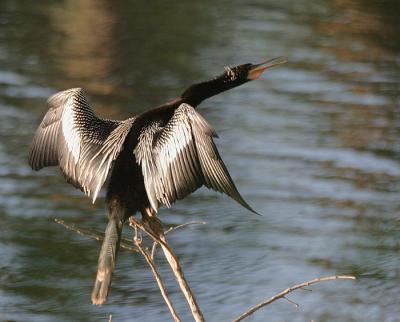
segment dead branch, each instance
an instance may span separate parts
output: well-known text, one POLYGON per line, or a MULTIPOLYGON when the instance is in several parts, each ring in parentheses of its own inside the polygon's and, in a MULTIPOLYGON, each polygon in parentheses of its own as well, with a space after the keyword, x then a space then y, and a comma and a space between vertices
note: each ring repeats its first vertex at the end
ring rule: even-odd
POLYGON ((354 276, 340 275, 338 276, 333 276, 318 278, 305 282, 295 285, 289 288, 258 304, 254 306, 238 317, 232 321, 234 322, 238 322, 248 317, 258 310, 265 306, 270 304, 275 301, 279 299, 284 298, 290 302, 291 302, 298 306, 298 304, 288 300, 285 296, 290 293, 298 289, 303 289, 308 286, 317 283, 325 281, 336 280, 340 279, 351 280, 355 280, 356 278, 354 276))
MULTIPOLYGON (((103 233, 96 232, 91 230, 78 227, 74 224, 68 223, 63 220, 62 220, 55 218, 54 220, 56 223, 61 225, 67 229, 73 231, 82 236, 85 236, 96 240, 101 241, 105 238, 103 233)), ((120 247, 127 250, 135 252, 139 252, 138 248, 134 245, 133 245, 131 241, 123 237, 120 243, 120 247)))
POLYGON ((99 233, 95 232, 82 228, 80 228, 73 224, 67 223, 63 220, 61 220, 57 218, 55 218, 54 221, 59 224, 65 227, 66 229, 71 230, 79 234, 80 235, 85 236, 98 240, 102 240, 105 238, 99 233))
POLYGON ((197 303, 197 301, 186 280, 177 257, 173 251, 169 246, 164 236, 162 238, 165 244, 161 244, 164 254, 172 269, 174 273, 176 279, 191 309, 194 318, 196 322, 203 322, 205 321, 201 311, 197 303))
MULTIPOLYGON (((102 233, 87 229, 76 226, 76 225, 57 218, 53 219, 56 223, 61 225, 67 229, 73 231, 82 236, 85 236, 94 239, 101 242, 104 238, 104 234, 102 233)), ((135 252, 139 252, 139 249, 133 244, 130 239, 122 238, 120 243, 120 247, 126 250, 135 252)), ((165 234, 172 232, 176 230, 184 228, 187 226, 197 224, 207 224, 203 221, 194 221, 179 225, 170 227, 166 230, 165 234)), ((153 243, 152 258, 154 258, 155 246, 158 243, 153 243)))
POLYGON ((140 252, 146 260, 151 269, 160 290, 161 294, 165 301, 169 309, 171 314, 176 322, 180 322, 181 321, 172 303, 169 298, 167 291, 160 275, 155 264, 153 259, 149 253, 149 251, 141 246, 141 242, 142 242, 141 238, 137 238, 137 230, 135 230, 134 242, 140 252))
MULTIPOLYGON (((194 222, 190 222, 182 224, 176 226, 172 226, 166 230, 165 229, 164 235, 170 234, 169 233, 177 230, 182 229, 190 225, 198 224, 202 224, 203 225, 207 223, 204 221, 192 221, 194 222)), ((155 254, 158 243, 154 241, 153 244, 151 254, 151 258, 154 259, 155 254)))
MULTIPOLYGON (((154 259, 154 255, 156 250, 156 246, 160 245, 180 287, 191 309, 194 318, 196 322, 204 322, 204 318, 197 303, 196 299, 185 278, 177 257, 169 245, 165 237, 166 234, 193 224, 205 224, 205 222, 191 222, 171 227, 164 231, 160 221, 155 217, 148 217, 145 224, 133 217, 129 217, 129 224, 134 228, 136 233, 138 228, 149 236, 153 241, 152 252, 141 246, 141 239, 137 238, 137 234, 135 234, 134 243, 127 239, 122 239, 120 246, 125 249, 136 252, 140 252, 144 256, 152 271, 158 285, 161 293, 175 321, 181 321, 174 308, 168 296, 165 286, 157 269, 154 259)), ((301 289, 305 291, 312 291, 304 287, 321 282, 340 279, 345 280, 355 280, 355 276, 339 275, 318 278, 295 285, 252 307, 234 320, 232 322, 238 322, 248 317, 258 310, 274 302, 279 299, 285 299, 297 307, 300 305, 285 297, 286 295, 296 290, 301 289)), ((59 219, 55 219, 55 222, 63 226, 67 229, 74 231, 80 235, 89 237, 100 241, 104 239, 103 234, 86 229, 77 227, 76 225, 67 223, 59 219)), ((112 320, 111 314, 108 321, 112 320)))
POLYGON ((199 224, 204 225, 208 223, 204 221, 192 221, 194 222, 189 222, 174 226, 172 226, 165 231, 164 234, 166 235, 173 231, 180 229, 182 229, 190 225, 194 225, 199 224))
POLYGON ((148 217, 147 220, 149 220, 148 227, 144 225, 134 217, 130 217, 129 222, 131 226, 139 228, 143 231, 162 247, 165 256, 170 265, 172 270, 179 285, 191 309, 192 315, 196 322, 204 322, 204 318, 200 309, 197 303, 196 299, 187 282, 185 278, 179 262, 175 254, 167 242, 165 238, 164 232, 162 228, 160 223, 156 217, 148 217))

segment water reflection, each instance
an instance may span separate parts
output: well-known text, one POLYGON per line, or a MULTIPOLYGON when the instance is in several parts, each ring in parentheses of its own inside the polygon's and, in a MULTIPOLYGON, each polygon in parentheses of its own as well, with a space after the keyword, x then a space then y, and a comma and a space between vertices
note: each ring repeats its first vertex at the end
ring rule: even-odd
POLYGON ((187 85, 189 77, 193 79, 200 74, 201 66, 191 60, 199 47, 206 46, 213 37, 212 29, 215 22, 212 16, 207 15, 202 6, 180 3, 171 4, 159 3, 150 4, 138 3, 131 7, 121 3, 110 3, 106 1, 65 1, 49 13, 58 35, 52 43, 51 51, 62 68, 61 73, 55 80, 61 88, 83 85, 92 95, 101 96, 96 102, 101 112, 111 115, 126 114, 135 111, 141 111, 153 105, 157 105, 169 98, 177 95, 176 91, 182 90, 182 85, 187 85), (115 104, 113 97, 131 107, 123 107, 124 111, 118 111, 122 104, 115 104), (193 35, 197 35, 194 42, 193 35))
POLYGON ((337 39, 323 48, 336 56, 340 61, 340 65, 336 64, 329 72, 329 76, 333 79, 348 83, 351 95, 346 98, 344 103, 349 107, 348 113, 341 113, 333 119, 335 131, 345 146, 361 150, 368 150, 383 155, 392 155, 399 158, 398 142, 395 138, 399 133, 400 125, 398 115, 399 100, 398 95, 399 68, 396 62, 398 51, 398 21, 394 21, 392 13, 399 4, 395 1, 385 1, 381 2, 371 1, 331 1, 331 5, 337 13, 334 18, 317 23, 317 30, 328 37, 337 39), (343 65, 353 66, 345 69, 343 65), (358 68, 353 68, 356 61, 358 68))
POLYGON ((114 64, 118 64, 118 60, 113 59, 112 47, 111 43, 112 37, 112 29, 116 22, 117 18, 112 15, 105 1, 72 1, 74 0, 61 3, 50 11, 49 15, 58 35, 49 45, 49 49, 56 58, 62 69, 59 79, 68 78, 69 84, 62 83, 62 86, 72 86, 82 85, 90 92, 106 95, 113 92, 113 88, 112 83, 107 82, 107 79, 115 68, 114 64))
MULTIPOLYGON (((204 219, 210 224, 177 233, 172 240, 207 318, 212 321, 228 320, 264 297, 301 280, 321 275, 348 273, 357 275, 361 280, 355 284, 320 285, 312 294, 300 294, 292 298, 302 306, 295 311, 281 302, 254 316, 254 321, 264 321, 266 314, 271 320, 308 321, 396 321, 400 313, 399 206, 400 172, 399 53, 397 3, 393 1, 290 1, 208 2, 193 4, 188 2, 156 3, 113 1, 69 1, 45 2, 0 1, 0 255, 0 320, 33 321, 84 321, 105 319, 111 311, 116 321, 137 320, 165 321, 169 317, 143 260, 121 251, 109 304, 100 308, 90 306, 89 300, 99 245, 65 230, 53 223, 55 216, 101 231, 105 222, 101 201, 94 205, 65 183, 56 169, 33 173, 26 165, 27 151, 33 132, 45 110, 44 99, 59 89, 83 85, 98 113, 106 117, 123 118, 174 97, 188 84, 219 73, 223 66, 285 54, 291 63, 269 73, 263 79, 212 99, 201 106, 201 112, 217 129, 221 137, 219 147, 240 190, 264 217, 253 217, 223 197, 203 190, 160 214, 166 222, 174 223, 204 219)), ((172 280, 167 282, 184 320, 189 320, 186 306, 172 280)), ((169 271, 161 265, 164 274, 169 271)))

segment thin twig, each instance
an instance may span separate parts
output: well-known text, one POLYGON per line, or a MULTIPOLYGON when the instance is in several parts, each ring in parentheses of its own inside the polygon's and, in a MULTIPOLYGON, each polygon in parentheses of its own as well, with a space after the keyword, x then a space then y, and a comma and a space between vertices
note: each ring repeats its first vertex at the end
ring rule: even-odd
POLYGON ((307 288, 302 287, 301 290, 307 291, 308 292, 312 292, 312 290, 307 288))
POLYGON ((165 244, 151 229, 147 227, 134 217, 130 217, 129 220, 129 222, 130 226, 135 227, 135 226, 140 229, 144 232, 156 242, 160 244, 165 244))
POLYGON ((252 314, 256 311, 265 306, 281 298, 283 298, 288 294, 298 289, 300 289, 313 284, 325 281, 336 280, 340 279, 351 280, 355 280, 356 278, 354 276, 341 275, 337 276, 333 276, 318 278, 292 286, 268 299, 254 306, 248 310, 240 316, 233 320, 233 322, 237 322, 241 321, 252 314))
POLYGON ((286 300, 290 303, 292 304, 297 308, 299 308, 300 305, 297 303, 289 299, 289 298, 285 296, 281 297, 286 300))
MULTIPOLYGON (((164 232, 162 230, 154 232, 153 228, 149 228, 145 226, 134 217, 130 217, 129 221, 131 226, 136 226, 146 233, 156 242, 162 247, 165 256, 170 265, 172 270, 179 285, 191 309, 194 318, 196 322, 204 322, 204 318, 199 307, 195 298, 185 278, 177 257, 174 253, 171 248, 168 244, 164 236, 164 232)), ((149 217, 149 220, 155 220, 155 219, 149 217)))
MULTIPOLYGON (((78 227, 74 224, 68 223, 63 220, 62 220, 55 218, 54 221, 58 224, 59 224, 63 226, 67 229, 75 232, 82 236, 85 236, 96 240, 101 241, 104 239, 104 234, 96 232, 91 230, 78 227)), ((136 246, 134 246, 130 240, 123 238, 120 243, 120 247, 127 250, 135 252, 139 251, 136 246)))
POLYGON ((150 267, 155 278, 161 293, 161 294, 165 301, 171 313, 171 314, 176 322, 180 322, 181 321, 171 301, 170 300, 164 284, 155 264, 149 253, 147 249, 144 249, 141 245, 141 239, 137 238, 137 234, 135 234, 134 240, 135 244, 140 252, 146 260, 150 267))
MULTIPOLYGON (((91 230, 79 227, 74 224, 65 221, 57 218, 53 219, 56 223, 61 225, 67 229, 73 231, 82 236, 85 236, 94 239, 101 242, 104 238, 104 234, 91 230)), ((133 245, 129 239, 123 238, 121 240, 120 247, 127 250, 135 252, 139 251, 136 246, 133 245)), ((194 221, 171 227, 165 232, 166 234, 176 230, 181 229, 189 225, 198 224, 207 224, 203 221, 197 221, 199 222, 194 221)), ((152 252, 152 259, 154 257, 155 248, 152 252)))
POLYGON ((166 230, 164 234, 166 235, 173 231, 184 228, 190 225, 194 225, 199 224, 204 225, 208 223, 204 221, 192 221, 194 222, 189 222, 174 226, 172 226, 166 230))
POLYGON ((80 228, 73 224, 68 223, 63 220, 61 220, 57 218, 55 218, 54 221, 59 224, 63 226, 67 229, 71 230, 79 234, 80 235, 89 237, 97 240, 100 241, 104 239, 104 236, 103 236, 99 233, 88 230, 89 229, 80 228))
MULTIPOLYGON (((192 221, 194 222, 190 222, 182 224, 176 226, 172 226, 165 231, 164 233, 165 235, 169 234, 169 233, 186 227, 190 225, 199 224, 203 224, 201 225, 208 224, 204 221, 192 221)), ((157 242, 153 242, 153 244, 151 254, 151 258, 154 259, 157 246, 157 242)))

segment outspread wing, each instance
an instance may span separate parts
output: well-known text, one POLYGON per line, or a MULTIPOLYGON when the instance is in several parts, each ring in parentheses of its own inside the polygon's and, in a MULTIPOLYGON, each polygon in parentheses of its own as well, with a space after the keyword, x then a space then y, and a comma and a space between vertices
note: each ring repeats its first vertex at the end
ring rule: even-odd
POLYGON ((194 108, 187 104, 181 104, 175 111, 172 117, 164 127, 155 122, 143 129, 139 137, 139 142, 135 150, 136 159, 141 166, 146 190, 151 206, 157 211, 159 204, 164 204, 169 207, 175 201, 183 198, 203 185, 228 195, 250 211, 256 213, 241 196, 234 184, 221 158, 213 141, 213 137, 217 137, 215 130, 194 108))
POLYGON ((107 177, 111 165, 121 150, 125 139, 130 130, 133 120, 119 121, 104 120, 97 117, 90 107, 82 89, 75 88, 57 93, 48 99, 48 110, 34 136, 30 152, 29 163, 34 170, 38 170, 44 167, 59 165, 67 181, 83 191, 95 201, 99 192, 107 177))

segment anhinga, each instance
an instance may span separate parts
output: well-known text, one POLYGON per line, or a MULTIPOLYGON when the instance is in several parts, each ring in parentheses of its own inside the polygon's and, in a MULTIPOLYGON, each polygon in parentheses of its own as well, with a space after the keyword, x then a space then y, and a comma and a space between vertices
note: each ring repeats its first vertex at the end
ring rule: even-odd
POLYGON ((100 252, 96 279, 92 294, 93 305, 105 303, 110 285, 120 241, 123 224, 128 217, 140 211, 143 216, 149 215, 154 216, 162 203, 168 207, 175 201, 183 198, 203 186, 226 194, 250 211, 255 212, 240 195, 231 178, 223 162, 213 141, 217 135, 214 129, 195 109, 203 100, 257 78, 267 69, 285 62, 281 57, 258 64, 245 64, 226 69, 223 74, 211 80, 192 85, 184 91, 182 95, 165 104, 123 121, 109 120, 98 118, 92 110, 81 88, 74 88, 57 93, 48 99, 48 110, 34 136, 30 152, 29 163, 35 171, 48 166, 59 166, 67 181, 81 190, 95 201, 105 181, 109 177, 106 198, 106 212, 109 220, 105 232, 105 236, 100 252))

